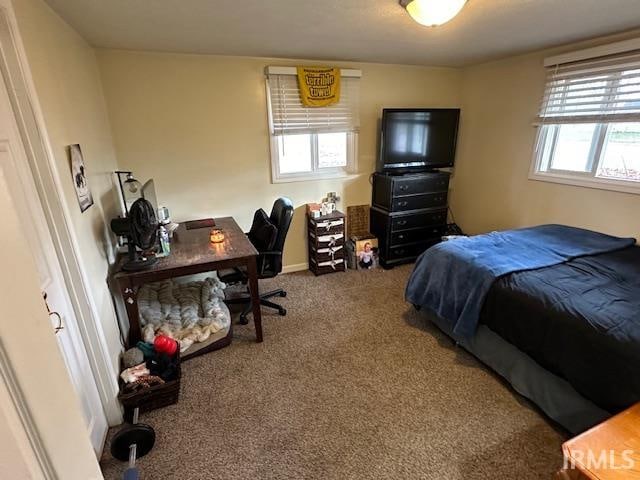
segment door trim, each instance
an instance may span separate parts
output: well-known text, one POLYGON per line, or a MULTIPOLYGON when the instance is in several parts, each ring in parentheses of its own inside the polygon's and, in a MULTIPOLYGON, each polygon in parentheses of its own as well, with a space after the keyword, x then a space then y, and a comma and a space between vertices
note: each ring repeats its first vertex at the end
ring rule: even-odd
POLYGON ((0 340, 0 377, 4 383, 29 443, 32 452, 37 462, 40 472, 45 479, 50 480, 57 480, 58 478, 50 458, 37 429, 35 421, 31 413, 23 393, 20 387, 1 338, 0 340))
POLYGON ((88 355, 90 364, 109 426, 122 423, 122 411, 117 400, 118 388, 117 380, 118 373, 114 370, 95 303, 88 287, 88 278, 79 256, 79 244, 71 224, 71 216, 67 206, 60 196, 62 190, 61 178, 54 161, 54 156, 45 126, 44 118, 38 101, 34 83, 29 69, 25 50, 20 37, 14 12, 9 0, 0 0, 0 72, 5 82, 27 158, 60 264, 65 282, 78 323, 79 330, 88 355))

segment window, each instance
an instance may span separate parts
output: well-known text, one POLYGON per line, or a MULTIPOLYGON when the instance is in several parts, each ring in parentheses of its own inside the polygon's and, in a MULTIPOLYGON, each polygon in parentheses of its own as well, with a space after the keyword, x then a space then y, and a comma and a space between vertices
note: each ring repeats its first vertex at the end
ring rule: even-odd
POLYGON ((640 50, 623 53, 567 63, 549 65, 545 90, 538 121, 539 128, 535 151, 532 178, 593 187, 640 193, 640 50))
POLYGON ((277 182, 339 177, 354 172, 356 167, 357 139, 359 124, 358 109, 359 71, 349 70, 342 70, 340 102, 327 107, 304 107, 301 103, 295 68, 279 67, 267 67, 267 82, 272 171, 273 182, 277 182))

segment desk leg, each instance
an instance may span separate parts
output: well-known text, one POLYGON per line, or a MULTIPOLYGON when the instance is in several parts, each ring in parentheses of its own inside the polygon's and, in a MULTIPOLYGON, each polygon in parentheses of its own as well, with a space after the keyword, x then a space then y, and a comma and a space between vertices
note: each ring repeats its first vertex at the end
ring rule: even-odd
POLYGON ((136 345, 139 340, 141 340, 141 332, 139 320, 139 314, 137 300, 137 295, 134 286, 130 284, 130 282, 125 279, 118 281, 118 286, 125 306, 129 323, 128 342, 127 346, 130 348, 136 345))
POLYGON ((249 259, 247 266, 247 270, 252 306, 252 310, 256 334, 256 341, 259 343, 263 341, 262 321, 261 316, 261 310, 259 294, 258 279, 256 257, 254 256, 249 259))

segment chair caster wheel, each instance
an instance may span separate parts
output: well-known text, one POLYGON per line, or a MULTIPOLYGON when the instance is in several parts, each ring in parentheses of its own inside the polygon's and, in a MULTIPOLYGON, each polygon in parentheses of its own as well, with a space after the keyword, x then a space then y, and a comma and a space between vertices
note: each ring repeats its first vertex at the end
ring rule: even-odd
POLYGON ((245 316, 240 316, 239 324, 243 325, 247 325, 249 322, 248 318, 245 316))
POLYGON ((288 313, 287 312, 286 309, 282 308, 278 310, 279 314, 279 315, 284 316, 288 313))
POLYGON ((280 292, 279 296, 284 298, 285 297, 287 296, 287 292, 285 291, 281 291, 283 292, 280 292))

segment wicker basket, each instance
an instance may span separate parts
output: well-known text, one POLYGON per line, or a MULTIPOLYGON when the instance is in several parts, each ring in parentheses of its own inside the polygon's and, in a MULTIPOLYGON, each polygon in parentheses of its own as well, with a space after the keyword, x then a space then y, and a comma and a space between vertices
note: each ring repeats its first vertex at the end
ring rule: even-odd
POLYGON ((309 269, 317 276, 337 272, 342 272, 346 271, 346 263, 343 258, 337 259, 334 261, 334 265, 326 265, 327 262, 323 262, 320 264, 316 263, 313 257, 310 260, 309 269))
POLYGON ((178 402, 180 390, 181 368, 179 350, 176 354, 178 361, 175 378, 160 385, 153 386, 136 392, 127 393, 123 393, 124 382, 119 378, 120 388, 120 392, 118 398, 125 410, 125 417, 130 416, 132 411, 137 407, 141 413, 164 407, 178 402))

